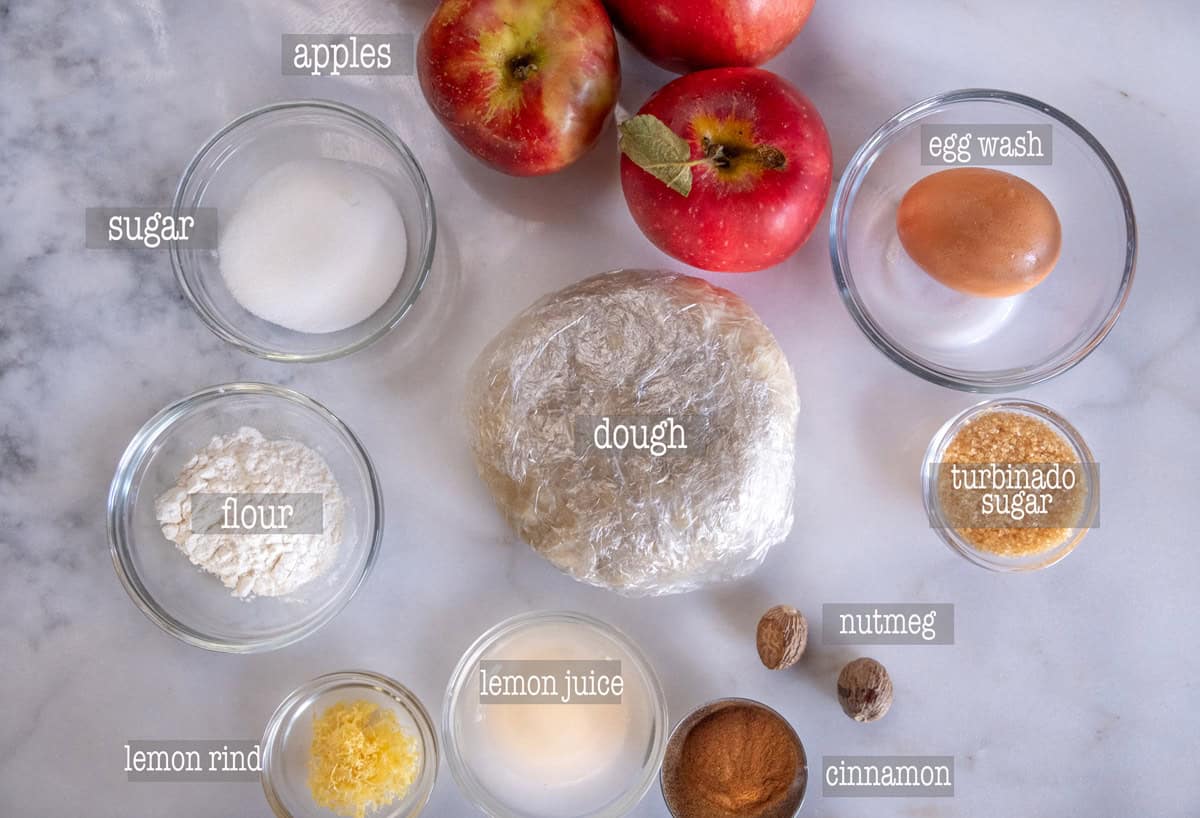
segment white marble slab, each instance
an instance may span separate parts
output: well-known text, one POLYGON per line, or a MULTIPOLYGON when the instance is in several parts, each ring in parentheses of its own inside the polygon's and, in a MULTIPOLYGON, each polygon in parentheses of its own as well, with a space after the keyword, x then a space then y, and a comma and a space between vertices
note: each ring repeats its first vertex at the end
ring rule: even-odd
MULTIPOLYGON (((779 336, 802 385, 796 526, 755 577, 728 587, 671 599, 624 600, 561 577, 509 534, 473 472, 457 412, 468 362, 510 315, 544 292, 606 267, 673 265, 640 236, 624 208, 615 168, 614 134, 568 174, 519 182, 484 169, 447 140, 409 77, 331 80, 280 76, 279 35, 287 31, 419 30, 432 3, 137 0, 65 4, 0 1, 0 681, 0 815, 105 818, 267 815, 257 785, 127 784, 122 746, 130 738, 255 736, 283 694, 315 674, 351 666, 376 669, 410 684, 437 714, 452 663, 475 635, 504 616, 533 608, 580 608, 626 629, 644 646, 664 678, 674 719, 704 700, 733 694, 764 699, 793 720, 813 758, 840 753, 954 754, 958 760, 958 796, 942 801, 829 801, 812 792, 805 816, 1192 816, 1200 809, 1197 606, 1200 551, 1190 530, 1200 457, 1200 289, 1195 248, 1200 183, 1195 152, 1200 7, 1185 0, 1145 3, 823 0, 799 40, 771 66, 813 97, 831 129, 838 170, 875 126, 904 105, 941 90, 981 84, 1025 92, 1059 106, 1093 130, 1121 165, 1137 202, 1142 244, 1138 281, 1126 313, 1104 346, 1080 367, 1026 394, 1061 409, 1087 436, 1105 473, 1103 523, 1065 563, 1033 576, 993 576, 950 554, 926 526, 916 471, 930 433, 975 398, 928 385, 887 362, 856 329, 835 293, 822 231, 788 264, 751 277, 713 277, 746 297, 779 336), (83 209, 89 205, 166 203, 190 155, 215 128, 256 105, 318 95, 357 105, 391 123, 422 160, 438 200, 441 234, 435 275, 410 320, 376 347, 342 361, 300 368, 261 362, 228 348, 206 330, 178 292, 163 253, 84 252, 83 209), (208 654, 163 635, 131 605, 112 572, 104 530, 104 498, 117 457, 140 424, 162 405, 207 384, 236 379, 275 380, 310 393, 342 415, 371 449, 385 484, 389 523, 383 557, 361 594, 336 621, 301 645, 251 658, 208 654), (853 650, 813 645, 800 670, 772 675, 758 666, 751 633, 762 609, 785 600, 817 616, 823 601, 951 601, 958 607, 956 646, 871 649, 894 673, 897 705, 884 721, 866 728, 844 718, 833 697, 834 675, 853 650)), ((668 77, 625 48, 624 107, 633 109, 668 77)), ((444 766, 429 815, 469 813, 444 766)), ((655 788, 635 814, 667 815, 655 788)))

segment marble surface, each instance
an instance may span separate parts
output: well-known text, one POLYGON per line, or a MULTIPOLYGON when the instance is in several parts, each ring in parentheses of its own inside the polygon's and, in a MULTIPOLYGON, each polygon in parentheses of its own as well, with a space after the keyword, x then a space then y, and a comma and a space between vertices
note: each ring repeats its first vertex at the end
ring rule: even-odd
MULTIPOLYGON (((994 576, 952 555, 927 528, 916 473, 932 431, 976 398, 925 384, 887 361, 857 330, 836 295, 821 233, 787 264, 751 277, 712 277, 745 296, 777 334, 798 375, 802 398, 794 532, 753 578, 683 597, 629 601, 571 582, 509 534, 474 474, 458 412, 467 364, 510 315, 544 292, 605 268, 672 264, 641 237, 625 210, 615 170, 614 133, 569 173, 520 182, 483 169, 449 141, 424 105, 413 77, 325 79, 280 76, 279 34, 290 31, 419 31, 432 3, 138 0, 62 4, 0 1, 0 635, 0 814, 16 816, 267 816, 257 784, 128 784, 122 746, 129 738, 254 737, 282 696, 302 681, 335 668, 368 667, 404 680, 439 714, 445 682, 462 648, 496 620, 530 608, 579 608, 629 631, 662 673, 674 719, 706 699, 733 694, 764 699, 793 720, 812 756, 864 753, 954 754, 959 768, 955 799, 878 801, 808 798, 805 816, 1193 816, 1200 807, 1197 620, 1200 553, 1189 530, 1200 454, 1200 286, 1193 247, 1200 187, 1193 143, 1200 112, 1186 88, 1196 73, 1200 7, 1190 2, 822 1, 801 37, 772 66, 812 96, 831 129, 837 171, 876 125, 907 104, 938 91, 977 84, 1023 91, 1064 109, 1094 131, 1122 167, 1137 205, 1142 237, 1138 279, 1125 314, 1103 347, 1077 368, 1024 394, 1060 409, 1084 432, 1104 469, 1104 522, 1065 563, 1032 576, 994 576), (259 361, 225 346, 204 327, 177 290, 164 253, 84 251, 82 231, 85 206, 167 204, 184 164, 209 133, 249 108, 306 95, 335 98, 380 116, 408 141, 428 172, 441 215, 438 259, 430 285, 404 326, 371 349, 328 365, 288 366, 259 361), (318 635, 277 653, 245 657, 210 654, 174 641, 138 613, 114 576, 104 530, 104 498, 119 453, 144 420, 165 404, 204 385, 238 379, 276 381, 310 393, 344 417, 374 454, 386 491, 389 522, 381 562, 354 602, 318 635), (927 601, 957 604, 956 646, 871 648, 896 677, 897 703, 885 721, 864 728, 843 717, 833 696, 834 675, 855 650, 814 645, 799 670, 772 675, 758 666, 751 633, 762 609, 785 600, 817 616, 824 601, 927 601)), ((624 46, 623 107, 632 109, 669 78, 624 46)), ((429 816, 470 814, 444 764, 429 816)), ((667 815, 655 788, 635 815, 667 815)))

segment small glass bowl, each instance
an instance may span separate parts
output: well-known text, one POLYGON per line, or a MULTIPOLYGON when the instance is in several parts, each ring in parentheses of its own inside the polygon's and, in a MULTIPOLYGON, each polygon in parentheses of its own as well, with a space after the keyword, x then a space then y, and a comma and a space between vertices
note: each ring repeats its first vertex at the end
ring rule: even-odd
POLYGON ((923 500, 930 524, 953 551, 975 564, 996 572, 1028 572, 1048 567, 1063 559, 1079 544, 1090 529, 1098 525, 1100 494, 1099 470, 1092 453, 1078 431, 1060 415, 1045 405, 1031 401, 1016 399, 993 399, 978 403, 948 420, 933 437, 926 451, 922 467, 922 486, 923 500), (1069 530, 1062 542, 1044 551, 1018 557, 1008 557, 979 549, 952 527, 942 509, 938 489, 938 467, 948 446, 962 428, 980 415, 995 411, 1020 413, 1044 422, 1057 432, 1072 447, 1080 465, 1086 488, 1085 499, 1078 527, 1069 530))
MULTIPOLYGON (((465 652, 451 676, 444 700, 442 730, 448 764, 461 792, 482 812, 494 818, 617 818, 633 810, 653 784, 664 754, 669 726, 666 697, 658 678, 645 656, 630 638, 610 625, 579 612, 544 611, 517 615, 498 624, 481 635, 465 652), (471 717, 464 712, 467 697, 480 695, 477 680, 479 663, 511 638, 541 627, 556 625, 577 626, 588 630, 611 646, 613 652, 628 659, 633 666, 632 670, 641 680, 644 693, 646 744, 635 749, 630 758, 636 758, 637 771, 620 792, 614 792, 602 806, 582 812, 533 808, 489 789, 475 770, 477 759, 472 759, 469 741, 464 736, 464 728, 471 717)), ((621 673, 626 680, 633 675, 623 665, 621 673)))
POLYGON ((845 170, 832 202, 830 248, 835 281, 848 310, 867 337, 896 364, 936 384, 965 391, 1001 393, 1053 378, 1083 360, 1109 333, 1127 300, 1135 269, 1137 233, 1130 195, 1113 160, 1093 136, 1065 114, 1032 98, 998 90, 967 89, 934 96, 907 108, 882 125, 859 149, 845 170), (1051 125, 1052 165, 999 167, 1036 185, 1055 206, 1062 226, 1062 254, 1047 279, 1026 293, 1008 298, 980 298, 961 294, 933 280, 908 257, 898 238, 895 221, 899 201, 916 181, 949 166, 921 165, 922 125, 1051 125))
POLYGON ((314 804, 308 784, 308 762, 312 740, 314 718, 328 707, 343 701, 364 700, 395 711, 401 727, 417 739, 421 754, 421 766, 412 786, 404 798, 369 814, 373 818, 414 818, 424 810, 434 789, 440 757, 434 724, 424 706, 410 690, 386 676, 364 671, 342 671, 321 676, 302 685, 284 699, 269 720, 262 739, 262 783, 267 801, 277 818, 332 818, 333 813, 314 804))
POLYGON ((352 432, 325 407, 296 391, 259 383, 234 383, 207 388, 165 408, 149 420, 131 441, 120 460, 108 496, 108 535, 116 572, 133 601, 154 623, 185 643, 215 651, 249 653, 273 650, 294 643, 325 625, 351 600, 373 566, 382 540, 383 514, 381 487, 368 455, 352 432), (215 436, 233 433, 242 426, 254 426, 269 439, 294 439, 311 448, 324 458, 338 483, 345 502, 342 542, 333 568, 290 594, 276 597, 236 598, 216 577, 199 569, 163 534, 156 517, 155 500, 176 482, 184 464, 215 436))
POLYGON ((692 728, 704 718, 729 707, 749 707, 764 711, 778 718, 781 723, 786 726, 798 749, 800 761, 794 779, 790 784, 787 798, 770 813, 770 818, 780 818, 797 815, 803 806, 808 782, 808 760, 803 743, 789 722, 773 708, 754 700, 734 697, 714 700, 695 709, 678 723, 671 734, 667 746, 660 778, 660 786, 669 812, 675 818, 687 818, 672 801, 670 794, 671 787, 668 781, 671 771, 678 762, 686 739, 692 728))
POLYGON ((303 100, 270 105, 245 114, 217 132, 197 153, 183 174, 175 196, 172 215, 178 216, 185 208, 216 207, 219 223, 237 208, 248 189, 269 170, 292 160, 324 158, 349 162, 375 176, 391 193, 403 218, 408 239, 403 275, 391 297, 372 316, 347 329, 329 333, 302 333, 267 322, 243 308, 228 290, 221 272, 218 250, 181 247, 176 241, 169 244, 171 263, 180 287, 205 323, 222 339, 247 352, 272 360, 294 362, 327 360, 355 352, 382 337, 402 320, 414 303, 429 274, 436 244, 436 220, 432 195, 423 172, 408 147, 379 120, 349 106, 325 100, 303 100))

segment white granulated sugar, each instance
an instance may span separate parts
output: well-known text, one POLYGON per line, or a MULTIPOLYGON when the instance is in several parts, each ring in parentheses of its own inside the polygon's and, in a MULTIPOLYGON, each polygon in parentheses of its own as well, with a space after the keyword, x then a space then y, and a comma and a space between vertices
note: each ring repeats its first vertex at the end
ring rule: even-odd
POLYGON ((302 333, 327 333, 343 330, 367 319, 387 302, 402 279, 408 246, 403 218, 392 195, 377 177, 351 163, 329 159, 290 160, 268 172, 251 186, 223 230, 219 243, 220 271, 232 295, 246 310, 267 321, 302 333))
POLYGON ((318 453, 294 440, 267 440, 259 430, 244 426, 232 435, 214 437, 206 447, 195 454, 185 465, 175 485, 156 500, 156 515, 165 536, 177 545, 192 563, 219 578, 235 597, 287 595, 330 569, 341 543, 344 512, 344 499, 327 463, 318 453), (320 493, 323 497, 324 512, 323 533, 204 534, 192 533, 192 494, 240 494, 320 493))

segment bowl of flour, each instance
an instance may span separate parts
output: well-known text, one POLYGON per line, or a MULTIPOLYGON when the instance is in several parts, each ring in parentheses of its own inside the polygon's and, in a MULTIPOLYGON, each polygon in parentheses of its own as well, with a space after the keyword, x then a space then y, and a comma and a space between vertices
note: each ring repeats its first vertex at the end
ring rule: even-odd
POLYGON ((234 383, 204 389, 167 407, 148 421, 129 444, 117 468, 108 498, 108 537, 117 574, 136 605, 156 624, 184 642, 212 650, 245 653, 273 650, 298 641, 330 621, 352 598, 375 563, 382 536, 382 497, 376 473, 362 445, 346 425, 321 404, 293 390, 260 383, 234 383))

